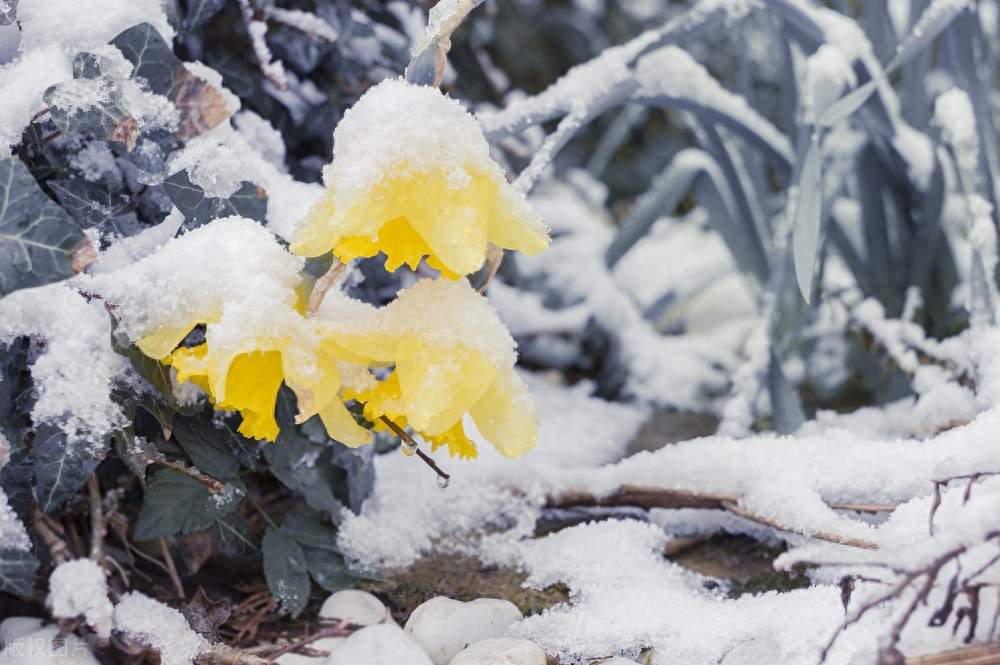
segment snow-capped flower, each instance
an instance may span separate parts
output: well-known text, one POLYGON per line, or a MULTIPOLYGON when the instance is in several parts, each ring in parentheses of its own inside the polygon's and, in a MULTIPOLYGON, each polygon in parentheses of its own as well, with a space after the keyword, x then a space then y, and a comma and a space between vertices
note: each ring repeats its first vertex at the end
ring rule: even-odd
POLYGON ((370 89, 346 114, 335 130, 334 160, 323 170, 327 190, 297 227, 292 237, 291 251, 302 256, 318 256, 331 250, 344 261, 361 256, 368 257, 385 252, 387 269, 394 270, 405 263, 414 269, 422 258, 449 278, 471 273, 483 266, 489 243, 533 255, 545 250, 549 241, 546 226, 521 193, 510 187, 500 166, 490 157, 488 144, 477 121, 457 102, 430 86, 416 86, 398 79, 385 81, 370 89))
MULTIPOLYGON (((249 438, 274 440, 280 431, 274 415, 278 391, 283 381, 296 394, 299 412, 295 420, 302 422, 314 415, 319 415, 331 437, 349 446, 355 447, 371 441, 370 433, 358 424, 348 411, 339 395, 342 385, 341 364, 309 321, 295 313, 278 316, 272 311, 262 313, 258 325, 246 326, 248 319, 245 312, 239 319, 240 327, 228 326, 226 318, 206 326, 206 343, 195 347, 178 349, 163 361, 174 366, 179 381, 189 380, 203 388, 218 409, 238 410, 244 418, 239 431, 249 438)), ((350 387, 356 390, 372 387, 375 381, 365 372, 369 382, 357 382, 357 372, 350 372, 350 387)))
MULTIPOLYGON (((331 336, 343 348, 384 365, 395 364, 395 370, 374 389, 348 392, 344 394, 365 403, 365 416, 382 429, 382 415, 401 427, 408 425, 435 446, 448 445, 451 454, 474 458, 476 446, 465 436, 461 419, 468 412, 482 435, 503 455, 519 458, 537 442, 538 407, 515 370, 514 342, 489 302, 474 291, 467 281, 425 280, 400 293, 398 298, 378 312, 378 323, 351 330, 343 326, 331 336)), ((321 316, 336 314, 320 311, 321 316)))

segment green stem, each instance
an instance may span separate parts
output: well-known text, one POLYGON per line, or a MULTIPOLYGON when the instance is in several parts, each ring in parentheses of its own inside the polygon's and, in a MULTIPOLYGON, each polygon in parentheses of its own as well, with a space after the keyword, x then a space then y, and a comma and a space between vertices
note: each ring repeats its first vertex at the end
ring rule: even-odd
POLYGON ((280 528, 275 523, 263 509, 259 503, 255 499, 249 491, 245 495, 245 496, 257 511, 270 526, 276 529, 280 528))

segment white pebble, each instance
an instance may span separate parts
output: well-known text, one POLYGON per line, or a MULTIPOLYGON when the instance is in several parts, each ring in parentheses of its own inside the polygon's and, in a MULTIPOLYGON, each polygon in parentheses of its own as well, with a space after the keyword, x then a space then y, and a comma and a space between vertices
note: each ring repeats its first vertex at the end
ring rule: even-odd
POLYGON ((432 662, 422 648, 410 635, 394 624, 377 624, 361 629, 344 640, 342 644, 324 661, 323 665, 431 665, 432 662))
POLYGON ((53 638, 59 634, 59 626, 53 625, 4 642, 4 647, 0 654, 0 661, 5 665, 101 665, 93 655, 88 645, 74 634, 67 635, 60 645, 53 644, 53 638))
POLYGON ((535 644, 527 640, 511 638, 491 638, 473 644, 457 654, 449 661, 449 665, 546 665, 546 656, 543 650, 535 644))
POLYGON ((11 617, 0 622, 0 648, 9 641, 37 631, 42 628, 43 620, 32 617, 11 617))
POLYGON ((483 598, 464 603, 443 597, 435 597, 418 606, 411 615, 404 629, 421 644, 435 665, 446 665, 449 660, 468 645, 501 635, 514 623, 522 619, 522 615, 514 604, 506 600, 483 598))
POLYGON ((391 621, 391 616, 386 607, 378 598, 367 592, 354 589, 347 589, 335 593, 326 600, 319 611, 319 617, 329 619, 346 619, 353 623, 367 626, 383 622, 388 616, 391 621))

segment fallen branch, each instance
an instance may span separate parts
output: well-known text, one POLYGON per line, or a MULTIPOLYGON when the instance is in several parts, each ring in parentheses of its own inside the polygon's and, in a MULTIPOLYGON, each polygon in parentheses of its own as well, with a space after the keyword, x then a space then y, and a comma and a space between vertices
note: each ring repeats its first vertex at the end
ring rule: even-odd
POLYGON ((957 649, 939 653, 910 658, 906 658, 905 665, 1000 665, 1000 647, 992 644, 988 645, 957 649))
POLYGON ((796 529, 786 526, 750 512, 731 501, 722 501, 723 508, 734 514, 754 522, 783 531, 803 535, 825 541, 864 549, 875 550, 879 549, 877 545, 869 541, 855 538, 847 538, 820 531, 809 533, 805 533, 796 529))

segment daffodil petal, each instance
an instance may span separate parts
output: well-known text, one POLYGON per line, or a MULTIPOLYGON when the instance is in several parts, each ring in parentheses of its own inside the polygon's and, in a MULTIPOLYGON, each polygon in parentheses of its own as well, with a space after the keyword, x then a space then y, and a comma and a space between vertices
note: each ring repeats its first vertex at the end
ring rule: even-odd
POLYGON ((292 233, 290 251, 300 256, 311 257, 319 256, 331 250, 339 239, 333 225, 335 214, 335 209, 332 190, 328 188, 323 193, 307 214, 297 225, 292 233))
POLYGON ((355 448, 371 442, 371 432, 358 424, 354 417, 347 409, 343 403, 335 399, 319 411, 319 415, 330 437, 349 447, 355 448))
POLYGON ((466 436, 461 419, 455 425, 448 430, 436 436, 425 436, 430 441, 432 452, 443 445, 447 445, 449 454, 452 457, 457 456, 461 459, 474 459, 478 457, 478 452, 475 443, 466 436))
POLYGON ((506 457, 519 458, 534 447, 537 442, 539 419, 539 408, 523 381, 515 373, 511 372, 499 377, 469 411, 480 433, 493 445, 496 450, 506 457))
POLYGON ((136 341, 136 346, 147 356, 159 360, 168 356, 199 322, 195 322, 177 326, 168 326, 146 335, 136 341))
POLYGON ((246 435, 258 439, 274 440, 279 431, 274 415, 274 411, 277 394, 283 379, 281 356, 279 350, 238 354, 229 366, 226 381, 226 391, 224 400, 216 405, 218 408, 239 409, 244 418, 244 425, 239 430, 246 435))
POLYGON ((468 348, 446 348, 430 347, 418 339, 405 339, 398 345, 396 357, 397 366, 395 374, 398 376, 402 399, 408 420, 414 429, 432 436, 440 434, 451 428, 474 403, 484 395, 496 376, 497 369, 494 363, 468 348))

